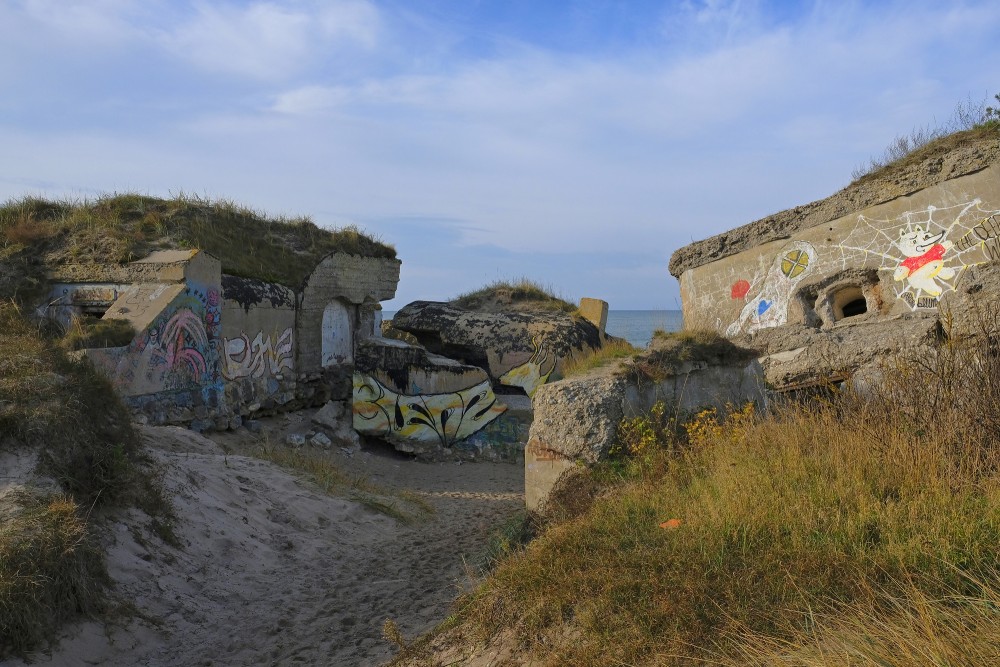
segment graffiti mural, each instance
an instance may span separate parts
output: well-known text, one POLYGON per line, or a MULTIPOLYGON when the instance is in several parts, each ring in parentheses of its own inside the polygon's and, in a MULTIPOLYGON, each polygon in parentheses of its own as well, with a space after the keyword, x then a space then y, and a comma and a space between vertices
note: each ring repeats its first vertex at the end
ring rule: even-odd
POLYGON ((537 339, 533 339, 532 343, 534 350, 528 361, 511 369, 499 377, 500 384, 521 387, 529 397, 533 396, 539 386, 545 384, 555 368, 559 360, 555 354, 545 348, 544 343, 539 343, 537 339))
POLYGON ((128 347, 119 350, 95 351, 90 356, 124 395, 131 396, 169 390, 220 384, 219 324, 221 315, 218 290, 213 289, 202 290, 190 285, 184 291, 169 303, 144 331, 139 334, 128 347))
POLYGON ((1000 211, 983 209, 980 199, 949 207, 929 206, 925 209, 908 211, 894 218, 875 219, 860 215, 854 228, 839 246, 843 267, 877 260, 880 269, 890 271, 897 296, 913 309, 936 307, 942 294, 955 289, 965 269, 997 259, 1000 255, 1000 211))
POLYGON ((276 337, 271 335, 265 336, 259 331, 252 340, 244 333, 237 338, 225 339, 222 374, 226 379, 255 378, 278 375, 284 371, 291 371, 293 367, 293 330, 289 327, 276 337))
POLYGON ((740 279, 731 286, 731 298, 746 301, 738 318, 727 327, 726 336, 732 336, 781 325, 786 322, 788 305, 797 284, 815 269, 817 257, 814 247, 807 242, 795 241, 784 246, 775 256, 766 271, 761 271, 750 280, 740 279))
POLYGON ((411 396, 394 392, 369 375, 355 373, 353 377, 353 426, 358 432, 390 439, 440 443, 442 447, 448 447, 481 429, 505 411, 507 407, 498 403, 488 380, 457 392, 411 396))

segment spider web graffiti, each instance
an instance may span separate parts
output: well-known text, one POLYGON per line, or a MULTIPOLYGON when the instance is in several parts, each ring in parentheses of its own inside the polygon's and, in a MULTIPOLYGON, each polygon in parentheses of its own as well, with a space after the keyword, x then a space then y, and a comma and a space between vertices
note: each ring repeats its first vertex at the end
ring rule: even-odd
POLYGON ((947 207, 929 206, 925 208, 906 212, 894 218, 878 219, 859 215, 855 225, 838 246, 841 268, 875 265, 879 270, 892 271, 892 284, 898 297, 908 304, 911 309, 936 307, 940 295, 956 288, 967 268, 1000 258, 1000 211, 983 209, 981 200, 975 199, 965 203, 947 207))

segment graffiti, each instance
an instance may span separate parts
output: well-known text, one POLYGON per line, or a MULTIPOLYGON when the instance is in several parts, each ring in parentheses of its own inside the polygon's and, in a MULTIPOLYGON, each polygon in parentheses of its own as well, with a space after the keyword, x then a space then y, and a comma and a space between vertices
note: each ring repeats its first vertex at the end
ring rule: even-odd
POLYGON ((189 286, 167 304, 143 332, 138 335, 129 346, 121 350, 94 351, 90 356, 125 396, 132 396, 171 390, 218 384, 221 380, 218 329, 221 314, 217 290, 202 291, 189 286))
POLYGON ((893 279, 898 282, 905 280, 910 288, 918 295, 923 292, 932 297, 937 297, 942 293, 945 283, 937 280, 946 281, 952 279, 956 272, 954 268, 944 266, 944 253, 954 246, 952 242, 944 239, 945 231, 934 234, 918 225, 899 230, 899 240, 895 243, 904 256, 894 271, 893 279))
POLYGON ((484 381, 472 387, 451 393, 420 395, 406 395, 394 392, 371 376, 355 373, 353 377, 353 427, 359 432, 372 435, 424 442, 438 442, 445 448, 481 429, 505 411, 507 407, 498 403, 489 382, 484 381))
POLYGON ((859 214, 856 226, 838 247, 843 267, 865 263, 873 258, 878 261, 879 270, 891 271, 897 296, 912 309, 935 308, 942 294, 955 289, 965 269, 1000 258, 1000 211, 983 210, 981 200, 976 200, 949 207, 929 206, 925 209, 908 211, 894 218, 874 219, 859 214))
POLYGON ((529 397, 534 395, 540 385, 545 384, 558 363, 558 357, 533 338, 532 343, 534 350, 532 355, 527 362, 513 368, 499 377, 500 384, 521 387, 529 397))
POLYGON ((731 291, 732 298, 747 300, 738 318, 727 327, 725 335, 730 336, 782 325, 786 322, 788 304, 796 285, 814 269, 816 261, 816 252, 812 245, 806 242, 798 241, 785 245, 774 258, 765 274, 761 277, 760 273, 750 281, 742 279, 733 284, 731 291), (759 288, 753 297, 747 298, 756 284, 759 288))
POLYGON ((265 336, 259 331, 251 341, 245 333, 236 338, 224 339, 223 376, 230 380, 241 378, 260 378, 266 375, 273 376, 292 369, 293 331, 290 327, 284 330, 275 341, 271 335, 265 336))

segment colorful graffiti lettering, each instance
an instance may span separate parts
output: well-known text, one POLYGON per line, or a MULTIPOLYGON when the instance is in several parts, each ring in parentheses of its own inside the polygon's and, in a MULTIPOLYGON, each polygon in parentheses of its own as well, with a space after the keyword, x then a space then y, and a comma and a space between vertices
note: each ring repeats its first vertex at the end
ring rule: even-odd
POLYGON ((116 350, 94 350, 88 356, 108 375, 119 390, 127 397, 169 390, 216 385, 221 381, 218 330, 217 324, 221 315, 217 298, 213 306, 210 290, 204 293, 190 286, 169 303, 144 331, 139 334, 127 348, 116 350))
POLYGON ((537 339, 533 339, 532 343, 534 350, 532 355, 527 362, 513 368, 499 377, 500 384, 521 387, 529 397, 533 395, 541 385, 545 384, 558 363, 558 357, 553 353, 545 349, 544 344, 539 343, 537 339))
POLYGON ((754 284, 760 283, 760 288, 753 297, 749 299, 742 309, 738 318, 727 327, 726 336, 732 336, 781 325, 786 322, 788 305, 796 285, 815 268, 816 252, 812 245, 806 242, 796 241, 784 246, 773 259, 762 282, 758 274, 753 281, 741 280, 734 284, 731 289, 732 298, 746 298, 754 284), (739 291, 743 296, 736 296, 739 291))
POLYGON ((224 340, 223 375, 227 379, 250 378, 260 378, 266 375, 273 376, 292 369, 293 331, 289 326, 275 339, 271 334, 265 337, 261 331, 251 340, 245 333, 236 338, 224 340))
POLYGON ((875 257, 881 270, 891 271, 898 297, 913 310, 936 307, 942 294, 955 289, 963 271, 967 268, 1000 259, 1000 211, 983 209, 981 200, 975 200, 948 207, 929 206, 924 209, 909 211, 891 219, 872 219, 860 214, 856 225, 839 246, 844 267, 875 257))
POLYGON ((372 435, 424 442, 437 441, 444 447, 461 440, 481 429, 505 411, 507 407, 498 403, 489 382, 485 381, 466 389, 449 393, 410 396, 394 392, 372 377, 356 372, 353 377, 353 427, 359 432, 372 435))

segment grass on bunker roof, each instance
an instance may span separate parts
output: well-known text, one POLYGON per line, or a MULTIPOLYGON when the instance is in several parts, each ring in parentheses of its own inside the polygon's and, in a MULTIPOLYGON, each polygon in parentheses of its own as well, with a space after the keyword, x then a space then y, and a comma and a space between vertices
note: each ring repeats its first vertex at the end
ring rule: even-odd
POLYGON ((506 309, 523 310, 556 311, 574 313, 578 309, 575 305, 555 294, 551 288, 531 279, 524 277, 516 280, 496 280, 478 289, 458 295, 449 302, 460 308, 471 310, 502 310, 506 309))
POLYGON ((64 264, 121 264, 139 259, 156 250, 198 248, 220 259, 224 273, 276 282, 296 289, 322 258, 335 251, 368 257, 395 258, 395 249, 352 226, 334 230, 322 229, 306 217, 274 218, 228 200, 212 200, 184 195, 166 199, 132 193, 108 195, 85 201, 49 200, 28 196, 8 201, 0 207, 0 265, 18 281, 0 281, 0 298, 12 298, 19 290, 24 295, 44 279, 45 269, 64 264))

